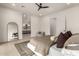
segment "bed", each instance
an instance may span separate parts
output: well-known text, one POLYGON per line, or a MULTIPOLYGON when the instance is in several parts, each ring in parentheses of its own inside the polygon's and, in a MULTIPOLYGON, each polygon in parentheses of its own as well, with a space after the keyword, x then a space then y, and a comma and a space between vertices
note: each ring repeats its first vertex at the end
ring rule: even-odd
POLYGON ((29 42, 27 46, 32 50, 32 51, 38 55, 44 55, 44 56, 48 54, 49 49, 53 42, 50 40, 50 36, 44 36, 42 37, 35 37, 35 38, 30 40, 30 44, 29 42), (32 47, 33 47, 33 48, 32 49, 32 47))
POLYGON ((50 46, 49 54, 47 55, 51 56, 49 55, 54 56, 79 56, 79 34, 75 34, 71 36, 65 43, 63 48, 57 48, 56 45, 58 44, 56 44, 51 47, 50 46))
MULTIPOLYGON (((79 50, 66 49, 65 47, 63 48, 57 48, 56 45, 57 44, 53 45, 51 48, 50 46, 49 53, 47 56, 79 56, 79 50)), ((79 43, 78 46, 76 47, 79 47, 79 43)), ((73 43, 73 45, 74 45, 74 44, 73 43)))
POLYGON ((57 44, 53 45, 51 48, 50 46, 49 53, 47 56, 73 56, 70 54, 64 52, 69 52, 67 51, 69 50, 65 51, 65 49, 63 48, 57 48, 56 45, 57 44))
MULTIPOLYGON (((51 46, 49 50, 49 53, 45 56, 79 56, 79 51, 70 50, 63 48, 58 48, 57 49, 56 44, 52 46, 51 46)), ((36 48, 32 45, 28 44, 28 45, 30 48, 35 54, 32 56, 43 56, 41 53, 37 52, 34 50, 36 48)))
MULTIPOLYGON (((65 43, 63 48, 57 48, 57 44, 54 44, 52 45, 53 42, 49 40, 50 36, 46 37, 42 39, 42 37, 37 40, 33 40, 32 38, 31 42, 26 45, 35 53, 35 55, 37 55, 37 56, 79 56, 79 41, 78 40, 79 40, 79 35, 74 35, 70 37, 65 43), (42 44, 42 43, 44 43, 42 44), (37 43, 36 43, 37 42, 37 43), (51 45, 52 45, 52 46, 51 45)), ((37 39, 37 38, 36 38, 37 39)))

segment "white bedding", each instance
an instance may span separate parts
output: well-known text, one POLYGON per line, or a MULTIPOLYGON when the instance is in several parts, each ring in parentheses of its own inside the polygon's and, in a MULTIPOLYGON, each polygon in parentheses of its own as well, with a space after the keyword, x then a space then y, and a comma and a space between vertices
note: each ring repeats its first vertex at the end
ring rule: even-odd
POLYGON ((62 53, 63 54, 65 54, 71 56, 79 56, 79 50, 71 50, 63 48, 62 53))
POLYGON ((54 46, 50 47, 48 56, 62 56, 64 54, 61 53, 62 49, 61 48, 57 48, 56 45, 57 44, 53 45, 54 46))
MULTIPOLYGON (((79 56, 79 51, 70 50, 63 48, 57 48, 56 45, 57 44, 53 45, 51 48, 50 46, 49 53, 47 56, 79 56)), ((38 55, 36 56, 43 56, 41 54, 35 51, 35 47, 29 43, 27 44, 28 48, 30 48, 36 55, 34 56, 38 55)))
POLYGON ((37 56, 41 56, 43 55, 35 51, 35 49, 36 47, 29 43, 28 42, 27 47, 33 51, 37 56))
POLYGON ((79 50, 71 50, 63 48, 57 48, 56 45, 56 44, 50 48, 48 56, 79 56, 79 50))
POLYGON ((64 48, 57 48, 56 45, 57 44, 54 45, 50 48, 48 56, 73 56, 72 53, 70 54, 66 52, 69 52, 69 50, 67 50, 64 48))

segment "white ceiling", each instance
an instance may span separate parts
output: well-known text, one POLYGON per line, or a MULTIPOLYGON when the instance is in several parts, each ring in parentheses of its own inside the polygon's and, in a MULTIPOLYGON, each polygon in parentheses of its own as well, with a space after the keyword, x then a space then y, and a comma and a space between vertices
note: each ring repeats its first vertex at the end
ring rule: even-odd
POLYGON ((77 4, 73 4, 59 3, 43 3, 43 5, 48 6, 49 6, 49 8, 41 9, 38 11, 38 6, 34 4, 36 3, 15 3, 15 5, 11 3, 1 3, 0 5, 5 6, 9 8, 10 8, 20 11, 24 13, 30 13, 32 15, 41 16, 49 14, 55 12, 68 8, 73 6, 77 4), (23 5, 25 7, 20 7, 23 5))

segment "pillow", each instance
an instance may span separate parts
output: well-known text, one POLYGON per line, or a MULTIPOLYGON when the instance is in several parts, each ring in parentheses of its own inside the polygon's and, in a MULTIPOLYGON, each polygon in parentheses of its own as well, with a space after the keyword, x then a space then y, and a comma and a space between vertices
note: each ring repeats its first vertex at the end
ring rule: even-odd
POLYGON ((67 31, 64 35, 66 39, 67 40, 70 36, 68 32, 67 31))
POLYGON ((52 41, 56 40, 55 39, 55 36, 51 36, 50 39, 52 41))
POLYGON ((69 44, 64 48, 71 50, 79 50, 79 44, 69 44))
POLYGON ((79 35, 73 35, 65 42, 64 47, 70 44, 79 44, 79 35))
POLYGON ((72 36, 72 35, 71 31, 68 31, 64 34, 66 38, 67 39, 72 36))
POLYGON ((58 37, 57 42, 57 48, 62 48, 65 42, 65 38, 66 39, 63 33, 61 32, 58 37))
POLYGON ((69 31, 68 30, 65 34, 64 32, 65 40, 65 41, 69 39, 72 35, 73 34, 69 31))
POLYGON ((72 35, 71 31, 67 31, 67 32, 69 35, 70 38, 72 35))
POLYGON ((54 42, 54 43, 58 43, 57 42, 58 37, 56 35, 54 42))
POLYGON ((59 48, 63 48, 64 44, 72 35, 71 31, 68 31, 64 34, 63 35, 62 31, 58 37, 57 42, 57 47, 59 48))

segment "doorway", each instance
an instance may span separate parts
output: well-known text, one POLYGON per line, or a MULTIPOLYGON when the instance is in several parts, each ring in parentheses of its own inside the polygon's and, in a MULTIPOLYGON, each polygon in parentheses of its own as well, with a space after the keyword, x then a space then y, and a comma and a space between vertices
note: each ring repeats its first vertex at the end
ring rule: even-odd
POLYGON ((50 21, 50 35, 56 35, 56 18, 51 18, 50 21))
POLYGON ((8 26, 8 41, 11 41, 19 39, 18 38, 18 25, 14 22, 9 22, 7 26, 8 26))
POLYGON ((22 16, 22 35, 23 39, 26 39, 27 37, 31 37, 31 18, 29 14, 25 13, 23 13, 22 16))

